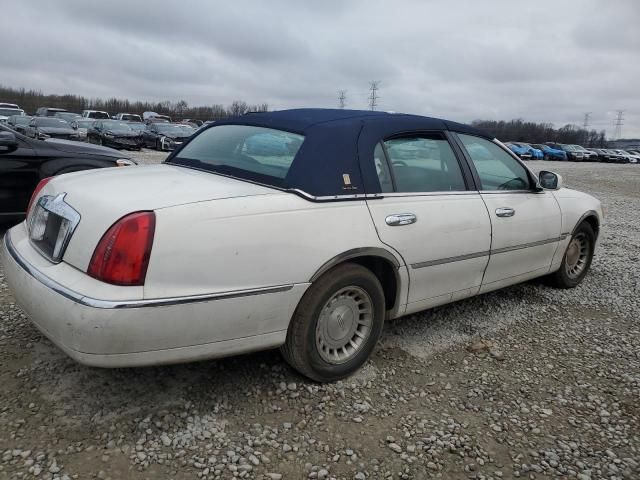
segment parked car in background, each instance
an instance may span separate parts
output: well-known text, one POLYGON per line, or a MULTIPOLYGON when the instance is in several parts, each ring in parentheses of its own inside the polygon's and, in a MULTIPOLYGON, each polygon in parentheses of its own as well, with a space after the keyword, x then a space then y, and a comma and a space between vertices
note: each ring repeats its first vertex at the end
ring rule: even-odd
POLYGON ((515 143, 520 147, 529 149, 530 152, 532 157, 531 158, 535 160, 540 160, 544 158, 543 152, 539 149, 534 147, 531 144, 520 142, 515 143))
POLYGON ((543 160, 558 160, 563 161, 567 160, 567 155, 565 151, 560 149, 554 148, 548 145, 544 144, 532 144, 532 148, 533 147, 541 151, 543 155, 543 160))
POLYGON ((571 145, 548 142, 546 144, 552 147, 552 148, 559 149, 565 152, 567 156, 567 160, 574 161, 582 161, 584 157, 583 152, 577 150, 571 145))
POLYGON ((109 116, 108 112, 95 110, 83 110, 82 115, 82 117, 86 118, 97 119, 111 119, 110 114, 109 116))
POLYGON ((203 125, 203 121, 202 120, 194 119, 190 119, 186 118, 188 119, 184 119, 179 122, 180 123, 188 124, 197 128, 203 125))
POLYGON ((142 137, 139 132, 133 130, 127 122, 116 120, 97 120, 88 128, 87 135, 88 142, 120 149, 139 150, 143 144, 142 137))
POLYGON ((168 151, 173 150, 179 146, 189 138, 196 130, 186 125, 159 122, 149 124, 142 134, 144 146, 163 151, 168 151))
POLYGON ((614 150, 612 149, 603 149, 609 156, 607 161, 611 163, 626 163, 625 157, 614 150))
POLYGON ((0 123, 4 123, 8 121, 9 117, 19 115, 25 115, 25 114, 24 110, 18 108, 6 107, 0 107, 0 123))
POLYGON ((141 116, 137 114, 125 113, 119 113, 114 116, 114 119, 119 120, 130 122, 142 122, 142 118, 141 116))
POLYGON ((41 117, 53 117, 58 113, 63 112, 67 112, 67 110, 62 108, 46 107, 39 107, 36 112, 34 116, 41 117))
POLYGON ((78 119, 76 119, 70 122, 71 127, 76 130, 78 135, 78 139, 82 141, 87 141, 87 134, 88 130, 92 125, 96 121, 94 120, 81 117, 78 119))
POLYGON ((510 149, 519 157, 522 159, 530 159, 532 158, 532 154, 530 150, 530 149, 523 147, 519 146, 519 144, 512 142, 506 142, 505 145, 510 149))
POLYGON ((72 121, 78 119, 83 118, 81 114, 70 112, 58 112, 54 114, 55 119, 56 118, 60 118, 70 123, 72 121))
POLYGON ((42 141, 29 138, 5 126, 0 126, 0 178, 4 181, 0 181, 0 222, 14 221, 25 215, 30 198, 40 181, 51 176, 83 170, 118 166, 135 165, 134 161, 116 150, 88 145, 66 140, 50 139, 42 141))
POLYGON ((59 118, 51 117, 34 117, 25 128, 25 135, 31 138, 38 139, 56 138, 72 140, 77 138, 77 132, 73 129, 69 123, 59 118))
POLYGON ((17 104, 0 102, 0 108, 15 109, 20 109, 20 108, 17 104))
POLYGON ((13 115, 9 117, 8 116, 7 125, 18 133, 25 134, 26 128, 33 117, 25 115, 13 115))
MULTIPOLYGON (((583 154, 583 161, 592 161, 592 156, 593 157, 597 157, 591 151, 580 145, 578 145, 572 144, 574 145, 570 145, 575 148, 576 151, 584 153, 583 154)), ((594 158, 593 158, 594 161, 596 159, 594 158)))
POLYGON ((639 163, 640 161, 640 156, 637 155, 622 149, 615 149, 614 151, 619 154, 622 159, 623 159, 624 163, 639 163))
POLYGON ((39 329, 73 359, 92 366, 123 367, 190 361, 280 347, 285 359, 300 373, 316 381, 334 381, 350 375, 369 359, 388 320, 542 276, 559 289, 578 286, 589 271, 602 219, 601 202, 587 194, 562 188, 562 177, 546 170, 536 176, 500 143, 468 126, 433 118, 366 111, 305 109, 245 115, 199 131, 188 143, 168 157, 164 164, 61 176, 39 185, 26 221, 6 232, 1 250, 5 278, 18 304, 39 329), (254 154, 247 153, 247 142, 262 146, 254 154), (255 141, 266 134, 270 141, 255 141), (46 230, 51 240, 41 238, 46 230))
POLYGON ((592 156, 592 160, 596 160, 602 162, 609 162, 610 156, 611 156, 605 149, 597 148, 591 148, 590 151, 593 155, 592 156))

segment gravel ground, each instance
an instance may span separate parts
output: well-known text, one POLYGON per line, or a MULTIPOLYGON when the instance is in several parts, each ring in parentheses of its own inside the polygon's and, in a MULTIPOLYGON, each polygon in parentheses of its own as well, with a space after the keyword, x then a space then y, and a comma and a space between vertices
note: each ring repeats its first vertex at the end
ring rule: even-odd
MULTIPOLYGON (((590 274, 579 288, 560 292, 535 281, 390 322, 369 364, 349 380, 328 385, 313 384, 292 371, 274 351, 214 361, 157 368, 105 370, 82 367, 67 358, 32 327, 14 302, 0 274, 0 479, 105 478, 118 479, 198 478, 317 479, 527 478, 640 479, 640 313, 639 290, 640 228, 640 166, 532 162, 533 169, 547 168, 563 174, 566 184, 597 195, 606 207, 606 228, 590 274)), ((155 163, 163 157, 159 153, 141 152, 142 163, 155 163)))

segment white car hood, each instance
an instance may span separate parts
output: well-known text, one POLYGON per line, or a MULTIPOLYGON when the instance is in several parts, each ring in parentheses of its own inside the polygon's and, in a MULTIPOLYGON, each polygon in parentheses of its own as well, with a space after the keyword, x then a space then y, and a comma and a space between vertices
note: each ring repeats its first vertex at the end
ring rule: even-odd
POLYGON ((65 201, 80 214, 81 219, 72 237, 65 254, 63 260, 82 270, 86 270, 95 246, 109 227, 122 217, 132 212, 155 210, 192 203, 228 198, 260 195, 283 194, 277 190, 214 174, 171 165, 153 165, 110 168, 72 173, 56 177, 43 188, 42 194, 55 195, 66 192, 65 201))

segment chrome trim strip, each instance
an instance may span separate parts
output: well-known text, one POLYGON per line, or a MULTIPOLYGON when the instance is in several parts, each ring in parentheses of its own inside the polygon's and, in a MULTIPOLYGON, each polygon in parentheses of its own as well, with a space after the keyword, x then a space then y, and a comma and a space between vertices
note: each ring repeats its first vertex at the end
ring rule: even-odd
POLYGON ((490 255, 490 251, 483 251, 474 253, 451 257, 435 260, 416 263, 411 265, 412 269, 417 269, 427 267, 439 265, 461 261, 471 259, 478 258, 490 255))
POLYGON ((468 254, 429 261, 419 262, 411 265, 412 269, 416 269, 461 261, 509 252, 557 242, 565 240, 567 235, 564 234, 559 237, 507 247, 502 248, 489 251, 484 251, 468 254))
POLYGON ((554 243, 564 240, 566 238, 563 236, 554 238, 548 239, 508 247, 499 248, 501 249, 492 250, 491 254, 497 254, 509 252, 517 250, 540 246, 547 244, 554 243))
POLYGON ((60 284, 48 277, 31 265, 17 252, 10 239, 10 231, 7 231, 4 237, 4 245, 8 252, 17 264, 35 279, 47 287, 66 298, 85 306, 102 309, 139 308, 177 305, 189 303, 195 303, 235 298, 288 291, 293 288, 293 284, 233 291, 185 296, 134 300, 103 300, 85 296, 60 284))

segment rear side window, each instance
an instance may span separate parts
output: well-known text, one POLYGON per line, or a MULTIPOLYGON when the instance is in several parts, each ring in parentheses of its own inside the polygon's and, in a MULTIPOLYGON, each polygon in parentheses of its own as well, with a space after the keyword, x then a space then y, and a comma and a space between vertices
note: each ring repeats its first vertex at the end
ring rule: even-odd
MULTIPOLYGON (((454 153, 446 139, 438 134, 422 134, 385 140, 384 145, 390 164, 393 184, 396 192, 432 192, 465 191, 466 187, 462 172, 454 153)), ((385 191, 383 181, 379 174, 382 190, 385 191)))
POLYGON ((481 190, 487 191, 502 190, 527 190, 531 188, 529 177, 525 168, 515 159, 496 144, 483 138, 470 135, 458 134, 475 167, 481 182, 481 190))
POLYGON ((171 163, 181 163, 236 176, 250 178, 254 177, 267 183, 269 178, 278 180, 270 183, 280 184, 286 176, 297 153, 304 140, 304 136, 298 134, 262 127, 238 125, 222 125, 206 129, 196 136, 180 150, 178 155, 171 159, 171 163))

